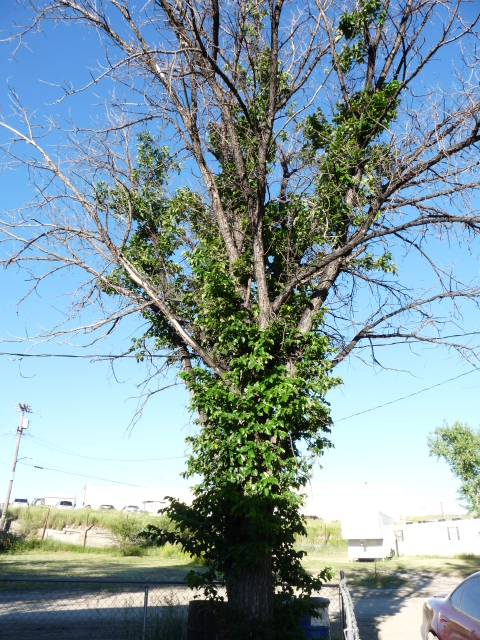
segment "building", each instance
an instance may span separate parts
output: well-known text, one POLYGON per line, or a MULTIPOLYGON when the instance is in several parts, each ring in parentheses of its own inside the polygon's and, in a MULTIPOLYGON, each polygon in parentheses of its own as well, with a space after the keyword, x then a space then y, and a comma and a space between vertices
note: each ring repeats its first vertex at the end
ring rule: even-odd
POLYGON ((400 555, 454 556, 460 554, 468 554, 480 556, 480 518, 474 519, 462 519, 416 522, 403 525, 397 525, 395 529, 397 550, 400 555))
POLYGON ((342 520, 342 537, 348 540, 348 555, 350 560, 366 560, 383 559, 396 555, 394 519, 381 511, 368 509, 360 511, 354 511, 342 520))

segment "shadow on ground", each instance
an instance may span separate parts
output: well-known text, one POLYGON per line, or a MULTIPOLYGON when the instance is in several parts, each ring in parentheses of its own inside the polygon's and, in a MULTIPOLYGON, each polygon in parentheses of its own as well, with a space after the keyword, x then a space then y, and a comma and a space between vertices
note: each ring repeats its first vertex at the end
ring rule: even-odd
POLYGON ((350 589, 361 640, 397 640, 405 638, 409 640, 420 640, 421 636, 420 630, 422 621, 422 613, 423 601, 432 594, 442 592, 448 592, 450 588, 445 588, 445 577, 438 578, 430 573, 418 573, 409 576, 408 586, 402 588, 374 589, 369 589, 354 587, 350 589))

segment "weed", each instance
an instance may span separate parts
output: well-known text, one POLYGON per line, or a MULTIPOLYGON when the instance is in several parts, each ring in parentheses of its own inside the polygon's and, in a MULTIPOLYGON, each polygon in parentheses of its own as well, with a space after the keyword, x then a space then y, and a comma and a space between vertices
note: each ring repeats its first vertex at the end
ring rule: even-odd
MULTIPOLYGON (((33 506, 25 508, 8 508, 7 518, 16 521, 22 530, 26 533, 43 527, 48 513, 48 527, 54 529, 61 530, 67 526, 86 526, 88 516, 88 524, 111 530, 121 514, 117 511, 98 511, 90 509, 67 509, 63 510, 52 508, 33 506)), ((170 531, 174 525, 166 516, 158 516, 147 513, 133 515, 142 530, 149 524, 154 524, 170 531)))
POLYGON ((10 552, 14 546, 16 538, 12 533, 5 531, 0 531, 0 553, 10 552))

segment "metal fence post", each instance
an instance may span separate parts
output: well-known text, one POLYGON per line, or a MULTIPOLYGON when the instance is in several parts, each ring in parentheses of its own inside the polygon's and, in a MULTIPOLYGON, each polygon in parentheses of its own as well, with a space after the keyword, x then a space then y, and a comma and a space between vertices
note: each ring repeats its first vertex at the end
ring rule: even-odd
POLYGON ((142 640, 145 640, 146 634, 147 619, 148 601, 148 596, 149 586, 147 581, 145 584, 144 605, 143 617, 142 636, 142 640))
MULTIPOLYGON (((339 584, 339 595, 340 603, 341 619, 342 629, 346 629, 346 615, 343 597, 341 587, 339 584)), ((342 569, 340 572, 340 577, 341 581, 345 579, 344 572, 342 569)))

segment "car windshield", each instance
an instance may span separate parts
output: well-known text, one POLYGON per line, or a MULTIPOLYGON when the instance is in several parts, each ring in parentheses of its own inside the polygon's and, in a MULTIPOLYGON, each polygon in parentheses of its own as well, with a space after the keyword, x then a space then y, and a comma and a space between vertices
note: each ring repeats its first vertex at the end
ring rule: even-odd
POLYGON ((29 502, 28 501, 27 499, 15 499, 14 502, 25 503, 29 502))
POLYGON ((65 506, 72 506, 72 502, 66 501, 62 501, 61 500, 60 505, 65 506))

